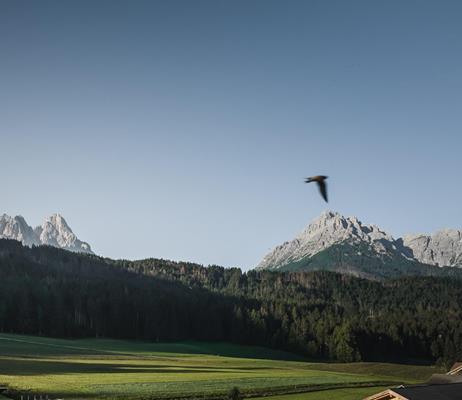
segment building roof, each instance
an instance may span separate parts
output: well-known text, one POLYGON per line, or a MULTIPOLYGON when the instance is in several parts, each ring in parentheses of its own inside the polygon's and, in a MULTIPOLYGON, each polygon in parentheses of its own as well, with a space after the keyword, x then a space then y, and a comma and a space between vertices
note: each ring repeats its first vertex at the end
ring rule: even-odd
POLYGON ((398 399, 399 400, 407 400, 398 395, 399 394, 394 393, 392 389, 390 389, 383 391, 384 392, 377 393, 362 400, 394 400, 398 399))
POLYGON ((462 375, 462 362, 458 362, 454 364, 451 369, 447 374, 449 375, 453 375, 457 374, 458 375, 462 375))
POLYGON ((392 389, 392 391, 409 400, 462 400, 462 383, 454 383, 450 384, 428 385, 404 387, 392 389))
POLYGON ((452 383, 450 384, 424 385, 409 386, 407 387, 392 388, 368 397, 363 400, 462 400, 462 383, 452 383))

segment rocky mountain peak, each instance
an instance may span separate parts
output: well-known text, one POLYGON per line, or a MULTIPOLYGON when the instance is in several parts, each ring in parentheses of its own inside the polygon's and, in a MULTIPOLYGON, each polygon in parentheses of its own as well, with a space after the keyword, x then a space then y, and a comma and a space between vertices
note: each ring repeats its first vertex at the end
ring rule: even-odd
MULTIPOLYGON (((462 231, 448 229, 437 232, 432 235, 408 235, 401 239, 395 240, 392 236, 375 225, 368 225, 363 223, 356 217, 346 217, 336 212, 326 211, 308 225, 297 237, 278 246, 263 258, 257 268, 262 269, 283 269, 287 266, 300 265, 308 265, 310 259, 320 253, 337 245, 348 244, 350 249, 357 248, 354 262, 363 265, 370 263, 370 257, 377 259, 400 260, 404 263, 410 260, 430 265, 447 266, 462 266, 462 231), (362 254, 366 248, 367 254, 362 254)), ((341 257, 341 252, 337 255, 341 257)), ((352 260, 351 255, 348 260, 352 260)))
POLYGON ((54 214, 45 219, 41 226, 34 228, 30 227, 22 216, 13 217, 3 214, 0 218, 0 238, 6 238, 21 241, 25 246, 40 245, 48 245, 76 252, 93 253, 89 244, 78 239, 65 220, 60 214, 54 214))
POLYGON ((364 242, 374 247, 377 252, 382 253, 394 246, 394 240, 392 236, 381 230, 377 226, 363 224, 357 217, 345 217, 336 212, 330 211, 325 211, 319 217, 314 220, 293 240, 276 247, 272 252, 265 256, 257 268, 279 268, 291 263, 314 255, 335 244, 347 241, 353 243, 364 242))
POLYGON ((25 245, 30 246, 39 244, 38 239, 34 233, 33 229, 27 224, 25 220, 22 216, 18 216, 12 217, 4 213, 0 218, 0 238, 13 238, 20 241, 25 245))

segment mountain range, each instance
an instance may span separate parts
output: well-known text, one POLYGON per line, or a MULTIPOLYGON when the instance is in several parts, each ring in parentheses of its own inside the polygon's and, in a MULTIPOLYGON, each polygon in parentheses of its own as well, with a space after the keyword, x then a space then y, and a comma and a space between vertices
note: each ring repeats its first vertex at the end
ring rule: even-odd
MULTIPOLYGON (((357 217, 346 217, 336 212, 326 211, 313 221, 294 239, 278 246, 265 256, 256 268, 258 270, 293 271, 327 270, 350 274, 361 277, 375 279, 408 275, 462 275, 462 230, 446 229, 430 235, 421 234, 404 236, 397 239, 377 226, 362 223, 357 217)), ((94 254, 89 244, 77 238, 61 214, 54 214, 45 219, 41 225, 34 228, 28 225, 22 216, 12 217, 3 213, 0 217, 0 239, 14 239, 26 246, 48 245, 74 252, 94 254)))
POLYGON ((364 224, 355 217, 345 217, 335 212, 327 211, 309 224, 295 239, 286 242, 276 247, 262 259, 257 268, 282 271, 325 269, 366 277, 384 277, 408 274, 437 274, 448 267, 462 268, 462 231, 453 229, 442 230, 430 235, 408 235, 397 239, 377 226, 364 224))
POLYGON ((26 246, 30 246, 47 245, 56 247, 75 252, 94 254, 93 253, 89 244, 78 239, 65 220, 60 214, 54 214, 45 219, 43 223, 35 228, 30 227, 22 216, 18 216, 12 217, 6 214, 0 215, 0 239, 13 239, 19 241, 26 246))

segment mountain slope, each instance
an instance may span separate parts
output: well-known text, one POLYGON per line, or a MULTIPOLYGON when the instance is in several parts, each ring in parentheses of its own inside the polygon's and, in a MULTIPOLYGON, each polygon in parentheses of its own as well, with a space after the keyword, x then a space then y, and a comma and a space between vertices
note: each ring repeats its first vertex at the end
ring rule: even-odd
POLYGON ((407 235, 403 237, 403 245, 411 249, 414 258, 422 262, 433 265, 441 266, 462 267, 462 230, 447 229, 436 232, 431 235, 407 235))
POLYGON ((88 253, 93 254, 89 244, 78 239, 66 222, 62 216, 58 214, 54 214, 49 217, 39 226, 34 229, 28 225, 22 216, 17 216, 13 217, 3 214, 0 218, 0 238, 16 240, 27 246, 40 245, 48 245, 76 252, 88 253))
POLYGON ((298 237, 277 247, 263 258, 256 269, 265 269, 285 271, 323 269, 349 273, 354 275, 372 278, 414 274, 421 275, 438 274, 447 270, 439 271, 433 266, 458 266, 462 259, 462 250, 457 247, 457 234, 445 235, 452 239, 449 245, 447 238, 428 240, 436 249, 444 243, 444 256, 435 257, 440 253, 429 246, 423 246, 421 237, 395 240, 393 237, 376 226, 364 224, 355 217, 346 217, 330 211, 324 213, 310 224, 298 237))

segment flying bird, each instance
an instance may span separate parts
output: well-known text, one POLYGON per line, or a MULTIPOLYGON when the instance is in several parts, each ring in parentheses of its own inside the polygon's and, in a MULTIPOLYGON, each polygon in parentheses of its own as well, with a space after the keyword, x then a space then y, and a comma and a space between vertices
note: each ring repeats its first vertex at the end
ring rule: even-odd
POLYGON ((327 190, 327 186, 325 180, 329 177, 327 176, 320 175, 318 176, 309 177, 305 179, 305 183, 316 182, 319 188, 321 194, 325 201, 328 202, 327 190))

